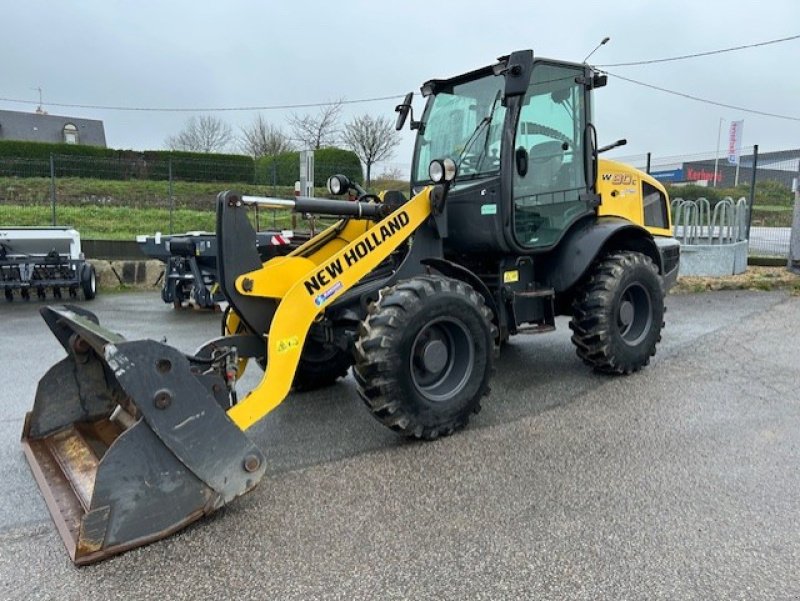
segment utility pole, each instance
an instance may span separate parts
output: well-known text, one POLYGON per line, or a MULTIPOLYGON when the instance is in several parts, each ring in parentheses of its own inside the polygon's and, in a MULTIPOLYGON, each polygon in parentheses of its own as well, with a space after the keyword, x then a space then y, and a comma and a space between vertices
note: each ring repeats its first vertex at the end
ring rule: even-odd
POLYGON ((713 187, 717 187, 718 164, 719 160, 719 154, 721 139, 721 132, 723 119, 721 116, 719 120, 718 133, 717 144, 716 148, 715 161, 713 183, 713 187))

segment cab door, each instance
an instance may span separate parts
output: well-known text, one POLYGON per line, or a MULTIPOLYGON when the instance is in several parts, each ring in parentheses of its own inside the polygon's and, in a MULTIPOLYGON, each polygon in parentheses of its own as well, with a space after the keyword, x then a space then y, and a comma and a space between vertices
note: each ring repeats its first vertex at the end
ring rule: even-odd
POLYGON ((587 91, 582 82, 585 68, 578 66, 537 62, 534 66, 529 87, 522 99, 514 138, 513 217, 513 230, 516 241, 522 248, 543 249, 553 246, 560 238, 562 233, 578 218, 595 210, 587 198, 585 133, 588 119, 587 91))

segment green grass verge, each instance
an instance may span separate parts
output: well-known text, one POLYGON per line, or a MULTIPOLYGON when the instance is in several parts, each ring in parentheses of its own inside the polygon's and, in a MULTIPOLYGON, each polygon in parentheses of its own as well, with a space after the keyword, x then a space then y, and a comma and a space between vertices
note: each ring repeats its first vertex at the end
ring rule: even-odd
MULTIPOLYGON (((59 178, 56 182, 56 224, 71 226, 79 230, 83 239, 132 240, 137 234, 170 233, 170 199, 168 183, 163 181, 134 180, 122 181, 81 178, 59 178)), ((258 186, 239 182, 221 183, 174 182, 172 192, 173 206, 171 231, 175 233, 200 230, 215 231, 214 199, 221 190, 235 190, 243 194, 284 197, 293 197, 294 189, 288 187, 258 186)), ((52 226, 52 216, 50 182, 49 178, 22 178, 0 177, 0 226, 52 226)), ((281 229, 291 227, 291 218, 288 211, 261 210, 258 222, 262 229, 269 228, 281 229)), ((317 188, 314 193, 321 198, 327 196, 327 190, 317 188)))
MULTIPOLYGON (((170 218, 168 209, 155 208, 107 207, 88 206, 84 207, 60 207, 57 211, 57 224, 70 226, 76 228, 84 239, 133 240, 137 235, 146 234, 151 235, 158 231, 165 233, 169 232, 170 218)), ((37 206, 16 206, 0 205, 0 223, 4 226, 42 226, 51 224, 51 212, 49 207, 37 206)), ((175 209, 172 220, 174 233, 181 233, 189 231, 215 231, 215 213, 210 210, 203 211, 187 209, 175 209)), ((270 228, 283 229, 291 226, 291 215, 286 211, 262 211, 259 220, 261 228, 270 228)))

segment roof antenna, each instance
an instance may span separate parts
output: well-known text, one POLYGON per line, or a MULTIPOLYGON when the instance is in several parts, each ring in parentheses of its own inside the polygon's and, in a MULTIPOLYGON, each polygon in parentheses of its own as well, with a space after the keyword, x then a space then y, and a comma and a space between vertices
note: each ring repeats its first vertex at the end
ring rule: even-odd
POLYGON ((39 94, 39 105, 38 105, 36 110, 36 114, 47 114, 47 112, 43 110, 42 103, 42 88, 40 87, 36 87, 31 89, 36 90, 37 90, 39 94))
POLYGON ((611 38, 607 36, 602 39, 602 41, 583 59, 582 63, 586 63, 591 56, 602 46, 609 42, 611 38))

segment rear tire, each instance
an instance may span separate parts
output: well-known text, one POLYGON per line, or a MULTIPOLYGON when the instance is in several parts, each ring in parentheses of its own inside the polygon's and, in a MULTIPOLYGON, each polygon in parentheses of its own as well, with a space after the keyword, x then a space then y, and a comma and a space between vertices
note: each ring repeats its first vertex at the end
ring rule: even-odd
POLYGON ((97 291, 96 272, 93 266, 88 263, 84 263, 81 269, 80 282, 84 300, 91 300, 95 298, 97 291))
POLYGON ((619 251, 606 256, 595 267, 573 305, 573 317, 569 325, 573 332, 572 341, 580 358, 598 372, 613 374, 627 374, 637 371, 648 364, 661 338, 664 312, 664 294, 662 282, 651 259, 641 253, 629 251, 619 251))
POLYGON ((470 416, 480 410, 480 399, 489 392, 489 381, 493 370, 495 329, 491 322, 491 313, 478 293, 464 282, 444 277, 429 275, 406 280, 383 292, 378 302, 370 308, 370 314, 362 324, 356 348, 357 360, 354 371, 360 395, 374 416, 386 426, 409 437, 432 439, 449 434, 466 426, 470 416))

